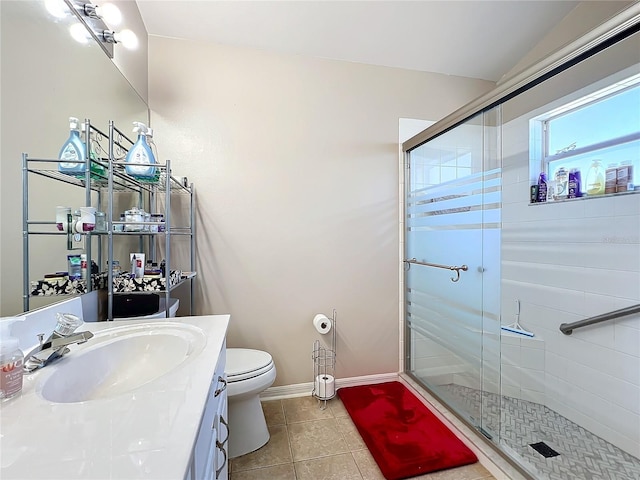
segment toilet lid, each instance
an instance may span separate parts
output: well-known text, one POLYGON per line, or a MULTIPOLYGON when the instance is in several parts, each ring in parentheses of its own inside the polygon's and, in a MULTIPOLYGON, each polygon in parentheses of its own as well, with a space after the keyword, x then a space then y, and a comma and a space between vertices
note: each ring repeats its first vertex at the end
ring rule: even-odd
POLYGON ((226 366, 225 371, 229 381, 236 381, 256 376, 265 372, 271 369, 273 365, 271 355, 266 352, 257 350, 240 348, 230 348, 226 350, 226 366))

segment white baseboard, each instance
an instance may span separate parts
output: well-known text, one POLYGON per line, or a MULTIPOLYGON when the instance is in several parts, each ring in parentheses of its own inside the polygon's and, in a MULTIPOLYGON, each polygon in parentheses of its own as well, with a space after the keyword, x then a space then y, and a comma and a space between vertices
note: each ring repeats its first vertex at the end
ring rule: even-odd
MULTIPOLYGON (((274 400, 306 396, 311 396, 313 389, 313 382, 295 384, 271 387, 262 392, 260 396, 260 400, 274 400)), ((398 380, 398 373, 388 373, 384 374, 379 374, 345 378, 336 380, 336 387, 339 388, 352 386, 372 384, 398 380)))

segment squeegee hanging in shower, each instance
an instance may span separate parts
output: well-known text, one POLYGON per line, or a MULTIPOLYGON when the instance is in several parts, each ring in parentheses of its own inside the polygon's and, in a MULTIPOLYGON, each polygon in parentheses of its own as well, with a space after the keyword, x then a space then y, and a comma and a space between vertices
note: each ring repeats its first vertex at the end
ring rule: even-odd
POLYGON ((507 326, 501 326, 502 330, 522 335, 530 337, 534 337, 533 333, 526 330, 519 324, 520 310, 520 301, 516 298, 516 315, 515 322, 507 326))

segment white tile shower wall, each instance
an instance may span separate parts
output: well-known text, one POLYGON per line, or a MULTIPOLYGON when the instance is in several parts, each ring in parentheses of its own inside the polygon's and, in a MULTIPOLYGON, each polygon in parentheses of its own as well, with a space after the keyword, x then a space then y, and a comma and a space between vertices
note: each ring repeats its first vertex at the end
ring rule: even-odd
POLYGON ((485 386, 481 383, 479 373, 479 369, 475 369, 467 372, 457 373, 453 375, 453 383, 460 386, 467 387, 471 389, 478 390, 484 389, 485 386))
POLYGON ((501 369, 501 390, 503 395, 543 404, 545 403, 545 342, 539 338, 522 337, 515 334, 505 333, 501 337, 501 355, 500 359, 501 369))
POLYGON ((466 364, 460 358, 455 355, 445 347, 413 330, 411 339, 412 345, 411 370, 419 377, 425 379, 433 384, 441 384, 452 383, 452 375, 466 370, 466 364))
POLYGON ((528 121, 520 117, 505 126, 504 147, 502 267, 501 302, 504 325, 512 322, 515 299, 521 302, 520 322, 545 343, 542 353, 522 348, 518 352, 505 344, 502 366, 503 392, 540 402, 632 454, 640 453, 640 316, 630 317, 574 331, 570 337, 559 332, 560 323, 570 322, 638 303, 640 299, 640 203, 637 195, 590 199, 529 207, 530 176, 523 173, 529 171, 528 135, 528 121), (542 375, 535 367, 541 364, 545 367, 542 375), (540 382, 547 388, 539 388, 540 382))

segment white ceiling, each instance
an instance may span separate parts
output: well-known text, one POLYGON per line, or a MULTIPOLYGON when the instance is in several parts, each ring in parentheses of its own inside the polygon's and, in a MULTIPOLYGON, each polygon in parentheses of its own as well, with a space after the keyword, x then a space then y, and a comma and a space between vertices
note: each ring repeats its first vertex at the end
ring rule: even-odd
POLYGON ((398 0, 376 1, 299 1, 137 0, 142 17, 149 34, 255 48, 263 50, 425 71, 497 81, 507 72, 570 11, 580 2, 576 1, 481 0, 477 1, 402 1, 398 0))

